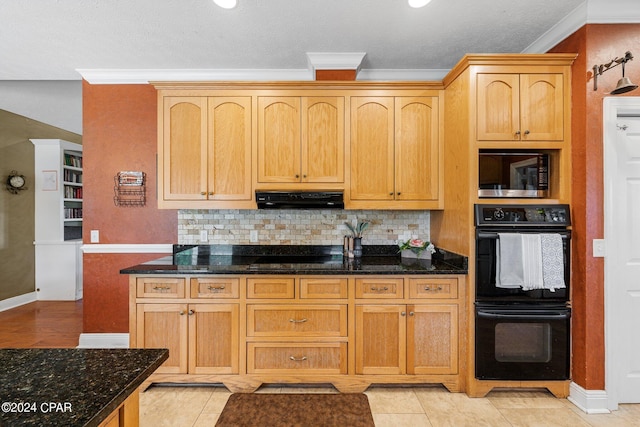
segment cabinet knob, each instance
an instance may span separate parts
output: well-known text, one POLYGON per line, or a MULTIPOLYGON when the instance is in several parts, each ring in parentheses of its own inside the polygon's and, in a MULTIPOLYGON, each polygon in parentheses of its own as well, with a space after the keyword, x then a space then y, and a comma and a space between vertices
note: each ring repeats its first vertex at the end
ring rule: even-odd
POLYGON ((401 192, 397 192, 398 197, 400 194, 401 196, 401 192))
POLYGON ((389 194, 390 196, 394 196, 392 195, 395 193, 391 192, 389 194))
POLYGON ((299 178, 300 176, 301 175, 297 174, 296 173, 295 178, 299 178))
POLYGON ((193 309, 191 309, 188 311, 188 315, 193 315, 195 313, 193 309))
POLYGON ((179 313, 180 315, 184 315, 185 313, 185 311, 184 310, 180 310, 179 313))
POLYGON ((517 136, 521 135, 521 131, 519 130, 518 129, 515 133, 516 137, 517 136))
POLYGON ((399 314, 401 314, 401 316, 406 316, 406 312, 403 311, 399 314))
POLYGON ((414 316, 415 314, 412 310, 409 314, 410 316, 414 316))
POLYGON ((524 134, 527 135, 531 134, 530 133, 530 131, 529 130, 525 130, 524 134))
POLYGON ((204 195, 208 195, 206 194, 208 193, 204 192, 199 193, 204 196, 204 195))
POLYGON ((214 192, 209 192, 208 195, 214 195, 214 192))

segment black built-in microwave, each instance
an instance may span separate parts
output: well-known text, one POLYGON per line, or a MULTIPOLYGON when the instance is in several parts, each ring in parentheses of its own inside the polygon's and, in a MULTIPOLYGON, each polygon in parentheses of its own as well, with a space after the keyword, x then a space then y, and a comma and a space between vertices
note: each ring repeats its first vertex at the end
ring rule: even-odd
POLYGON ((479 152, 478 167, 478 197, 489 197, 494 198, 498 197, 513 198, 541 198, 548 197, 549 191, 549 155, 544 153, 527 151, 511 151, 483 150, 479 152))

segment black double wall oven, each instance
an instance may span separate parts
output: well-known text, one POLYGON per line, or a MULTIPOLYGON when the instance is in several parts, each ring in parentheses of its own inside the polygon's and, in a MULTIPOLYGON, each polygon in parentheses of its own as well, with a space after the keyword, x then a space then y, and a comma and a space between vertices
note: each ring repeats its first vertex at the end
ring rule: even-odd
POLYGON ((570 325, 571 309, 569 305, 570 287, 570 214, 568 205, 513 205, 477 204, 475 208, 476 242, 475 358, 475 377, 481 380, 564 380, 570 379, 570 325))

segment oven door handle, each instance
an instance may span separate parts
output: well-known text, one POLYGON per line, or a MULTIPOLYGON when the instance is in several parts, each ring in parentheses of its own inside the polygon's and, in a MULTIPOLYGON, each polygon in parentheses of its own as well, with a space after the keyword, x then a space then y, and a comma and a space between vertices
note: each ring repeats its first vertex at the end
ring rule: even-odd
POLYGON ((479 318, 490 319, 512 319, 541 320, 568 319, 572 316, 569 310, 555 311, 546 311, 542 312, 538 311, 500 310, 493 310, 489 311, 483 310, 477 310, 477 315, 479 318))

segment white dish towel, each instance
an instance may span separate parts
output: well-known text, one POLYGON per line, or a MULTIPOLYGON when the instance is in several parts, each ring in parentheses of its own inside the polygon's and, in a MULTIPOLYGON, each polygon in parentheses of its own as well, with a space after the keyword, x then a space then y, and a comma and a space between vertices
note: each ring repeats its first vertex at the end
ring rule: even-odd
POLYGON ((529 290, 544 289, 543 275, 543 263, 541 241, 540 234, 522 234, 522 255, 523 275, 524 281, 522 289, 526 291, 529 290))
POLYGON ((498 238, 496 241, 496 287, 501 288, 521 288, 524 283, 524 275, 522 259, 522 242, 521 235, 516 233, 498 233, 498 238))
POLYGON ((564 270, 563 247, 561 234, 553 233, 540 234, 543 270, 543 274, 544 288, 553 292, 557 289, 566 288, 564 277, 564 270))

